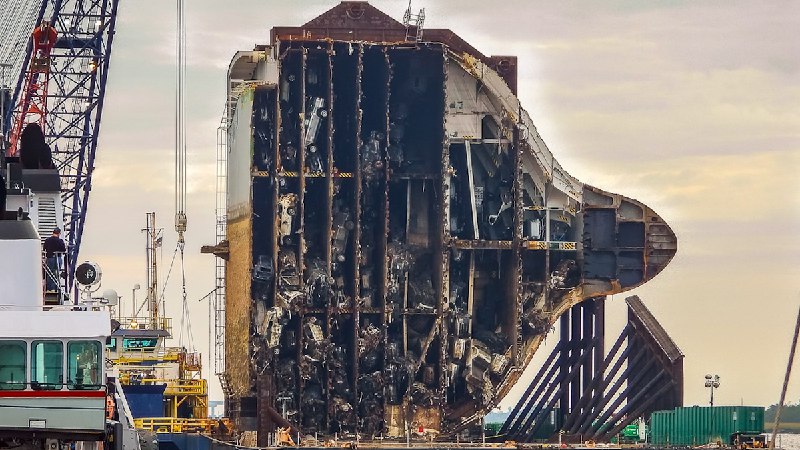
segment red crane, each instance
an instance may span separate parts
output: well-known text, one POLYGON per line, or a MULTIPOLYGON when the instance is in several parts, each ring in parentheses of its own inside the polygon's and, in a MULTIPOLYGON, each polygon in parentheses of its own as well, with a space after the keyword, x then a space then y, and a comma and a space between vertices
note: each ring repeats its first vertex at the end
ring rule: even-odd
POLYGON ((45 126, 47 111, 47 91, 50 79, 50 55, 58 37, 58 34, 48 21, 44 21, 32 32, 33 51, 30 65, 26 72, 20 99, 13 113, 14 117, 10 138, 10 143, 7 156, 18 156, 20 136, 25 125, 29 123, 38 123, 42 130, 45 130, 45 126))

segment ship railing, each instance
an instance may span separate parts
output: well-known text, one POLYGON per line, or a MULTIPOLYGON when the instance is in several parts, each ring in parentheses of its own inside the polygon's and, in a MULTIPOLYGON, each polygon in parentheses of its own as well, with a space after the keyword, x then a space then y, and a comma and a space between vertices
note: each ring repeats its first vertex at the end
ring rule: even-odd
POLYGON ((174 396, 206 396, 208 391, 206 379, 170 379, 148 378, 141 379, 143 384, 166 384, 165 395, 174 396))
MULTIPOLYGON (((166 385, 165 395, 170 396, 207 396, 208 390, 207 381, 203 379, 176 379, 154 378, 141 378, 136 382, 145 385, 166 385)), ((129 382, 129 378, 122 375, 119 377, 123 383, 129 382)))
POLYGON ((198 352, 187 352, 183 354, 183 361, 185 369, 190 370, 202 370, 202 355, 198 352))
POLYGON ((67 286, 67 274, 69 273, 68 258, 65 257, 67 252, 52 252, 53 256, 48 258, 46 252, 42 251, 42 265, 44 282, 43 285, 43 294, 45 299, 45 303, 49 305, 63 305, 69 303, 69 298, 67 286))
POLYGON ((121 352, 114 352, 107 349, 107 358, 117 364, 148 362, 179 362, 183 349, 179 348, 166 347, 143 347, 139 348, 127 349, 121 352))
POLYGON ((119 321, 123 328, 135 330, 165 330, 170 336, 172 333, 172 318, 160 317, 155 318, 143 316, 144 317, 136 317, 130 316, 128 317, 122 317, 115 319, 119 321))
POLYGON ((95 311, 102 308, 102 304, 100 307, 94 305, 90 306, 81 304, 75 305, 71 304, 57 305, 22 305, 0 304, 0 311, 75 311, 95 311))
POLYGON ((135 428, 146 430, 157 433, 195 433, 210 434, 216 421, 212 419, 171 418, 167 417, 161 418, 144 418, 134 419, 135 428))

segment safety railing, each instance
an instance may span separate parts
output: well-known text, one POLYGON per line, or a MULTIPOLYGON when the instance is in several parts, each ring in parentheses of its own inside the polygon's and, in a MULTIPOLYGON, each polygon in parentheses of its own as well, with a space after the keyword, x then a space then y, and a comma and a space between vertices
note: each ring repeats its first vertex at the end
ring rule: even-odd
POLYGON ((212 419, 197 419, 175 418, 140 418, 134 420, 135 428, 142 429, 157 433, 197 433, 210 434, 216 421, 212 419))
POLYGON ((42 252, 42 265, 44 282, 43 291, 45 303, 49 305, 62 305, 68 303, 69 298, 67 287, 68 262, 68 258, 65 257, 66 252, 53 252, 53 256, 47 257, 46 252, 42 252))
POLYGON ((143 380, 144 383, 162 384, 166 384, 165 396, 206 396, 208 391, 206 380, 200 379, 192 379, 188 380, 182 379, 154 379, 148 378, 143 380))
POLYGON ((117 319, 119 321, 123 328, 138 330, 163 330, 172 335, 172 319, 165 317, 151 318, 153 317, 122 317, 117 319))
POLYGON ((114 363, 119 364, 150 362, 179 362, 181 358, 181 354, 184 350, 180 348, 162 347, 144 347, 128 349, 118 352, 106 350, 107 358, 114 363))
MULTIPOLYGON (((141 378, 136 380, 136 384, 151 385, 167 385, 163 395, 170 396, 207 396, 208 390, 207 380, 201 379, 173 379, 151 378, 141 378)), ((119 376, 121 383, 126 384, 130 382, 130 378, 129 374, 123 373, 119 376)))
POLYGON ((185 352, 182 357, 184 366, 186 370, 202 370, 202 358, 200 352, 185 352))

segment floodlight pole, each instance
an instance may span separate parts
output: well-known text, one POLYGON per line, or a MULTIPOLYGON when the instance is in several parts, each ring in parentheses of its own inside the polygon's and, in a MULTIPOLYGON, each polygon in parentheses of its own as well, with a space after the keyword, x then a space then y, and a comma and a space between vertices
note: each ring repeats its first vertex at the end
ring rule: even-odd
POLYGON ((720 379, 719 375, 713 374, 715 375, 707 374, 705 377, 705 387, 710 388, 710 406, 713 407, 714 405, 714 389, 720 387, 720 379))

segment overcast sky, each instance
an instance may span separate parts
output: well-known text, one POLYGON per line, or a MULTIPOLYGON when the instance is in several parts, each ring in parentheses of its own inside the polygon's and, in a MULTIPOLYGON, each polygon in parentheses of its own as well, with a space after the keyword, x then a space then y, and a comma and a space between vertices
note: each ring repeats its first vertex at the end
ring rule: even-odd
MULTIPOLYGON (((426 28, 450 28, 485 54, 510 54, 519 56, 519 97, 562 166, 584 182, 646 202, 669 223, 679 238, 679 253, 663 273, 636 291, 685 353, 685 405, 703 404, 709 399, 702 375, 718 373, 723 382, 716 396, 716 404, 772 404, 778 399, 800 296, 800 177, 800 39, 800 3, 792 1, 544 1, 414 0, 414 8, 426 8, 426 28)), ((175 245, 173 225, 173 123, 175 10, 162 0, 122 0, 120 7, 89 213, 81 257, 102 264, 105 288, 116 288, 128 303, 134 283, 144 284, 144 220, 146 211, 156 211, 166 234, 161 269, 164 280, 175 245)), ((187 5, 187 111, 189 179, 187 254, 187 287, 195 345, 205 352, 208 345, 208 303, 197 301, 213 288, 213 257, 199 254, 199 246, 214 242, 214 193, 216 133, 224 103, 225 70, 234 52, 268 42, 271 26, 303 24, 339 2, 314 0, 188 0, 187 5)), ((608 301, 610 340, 623 326, 625 293, 608 301)), ((178 327, 180 321, 179 270, 175 268, 168 287, 168 307, 178 327)), ((372 3, 398 20, 404 14, 405 0, 385 0, 372 3)), ((794 378, 787 398, 800 401, 800 379, 794 378)))

